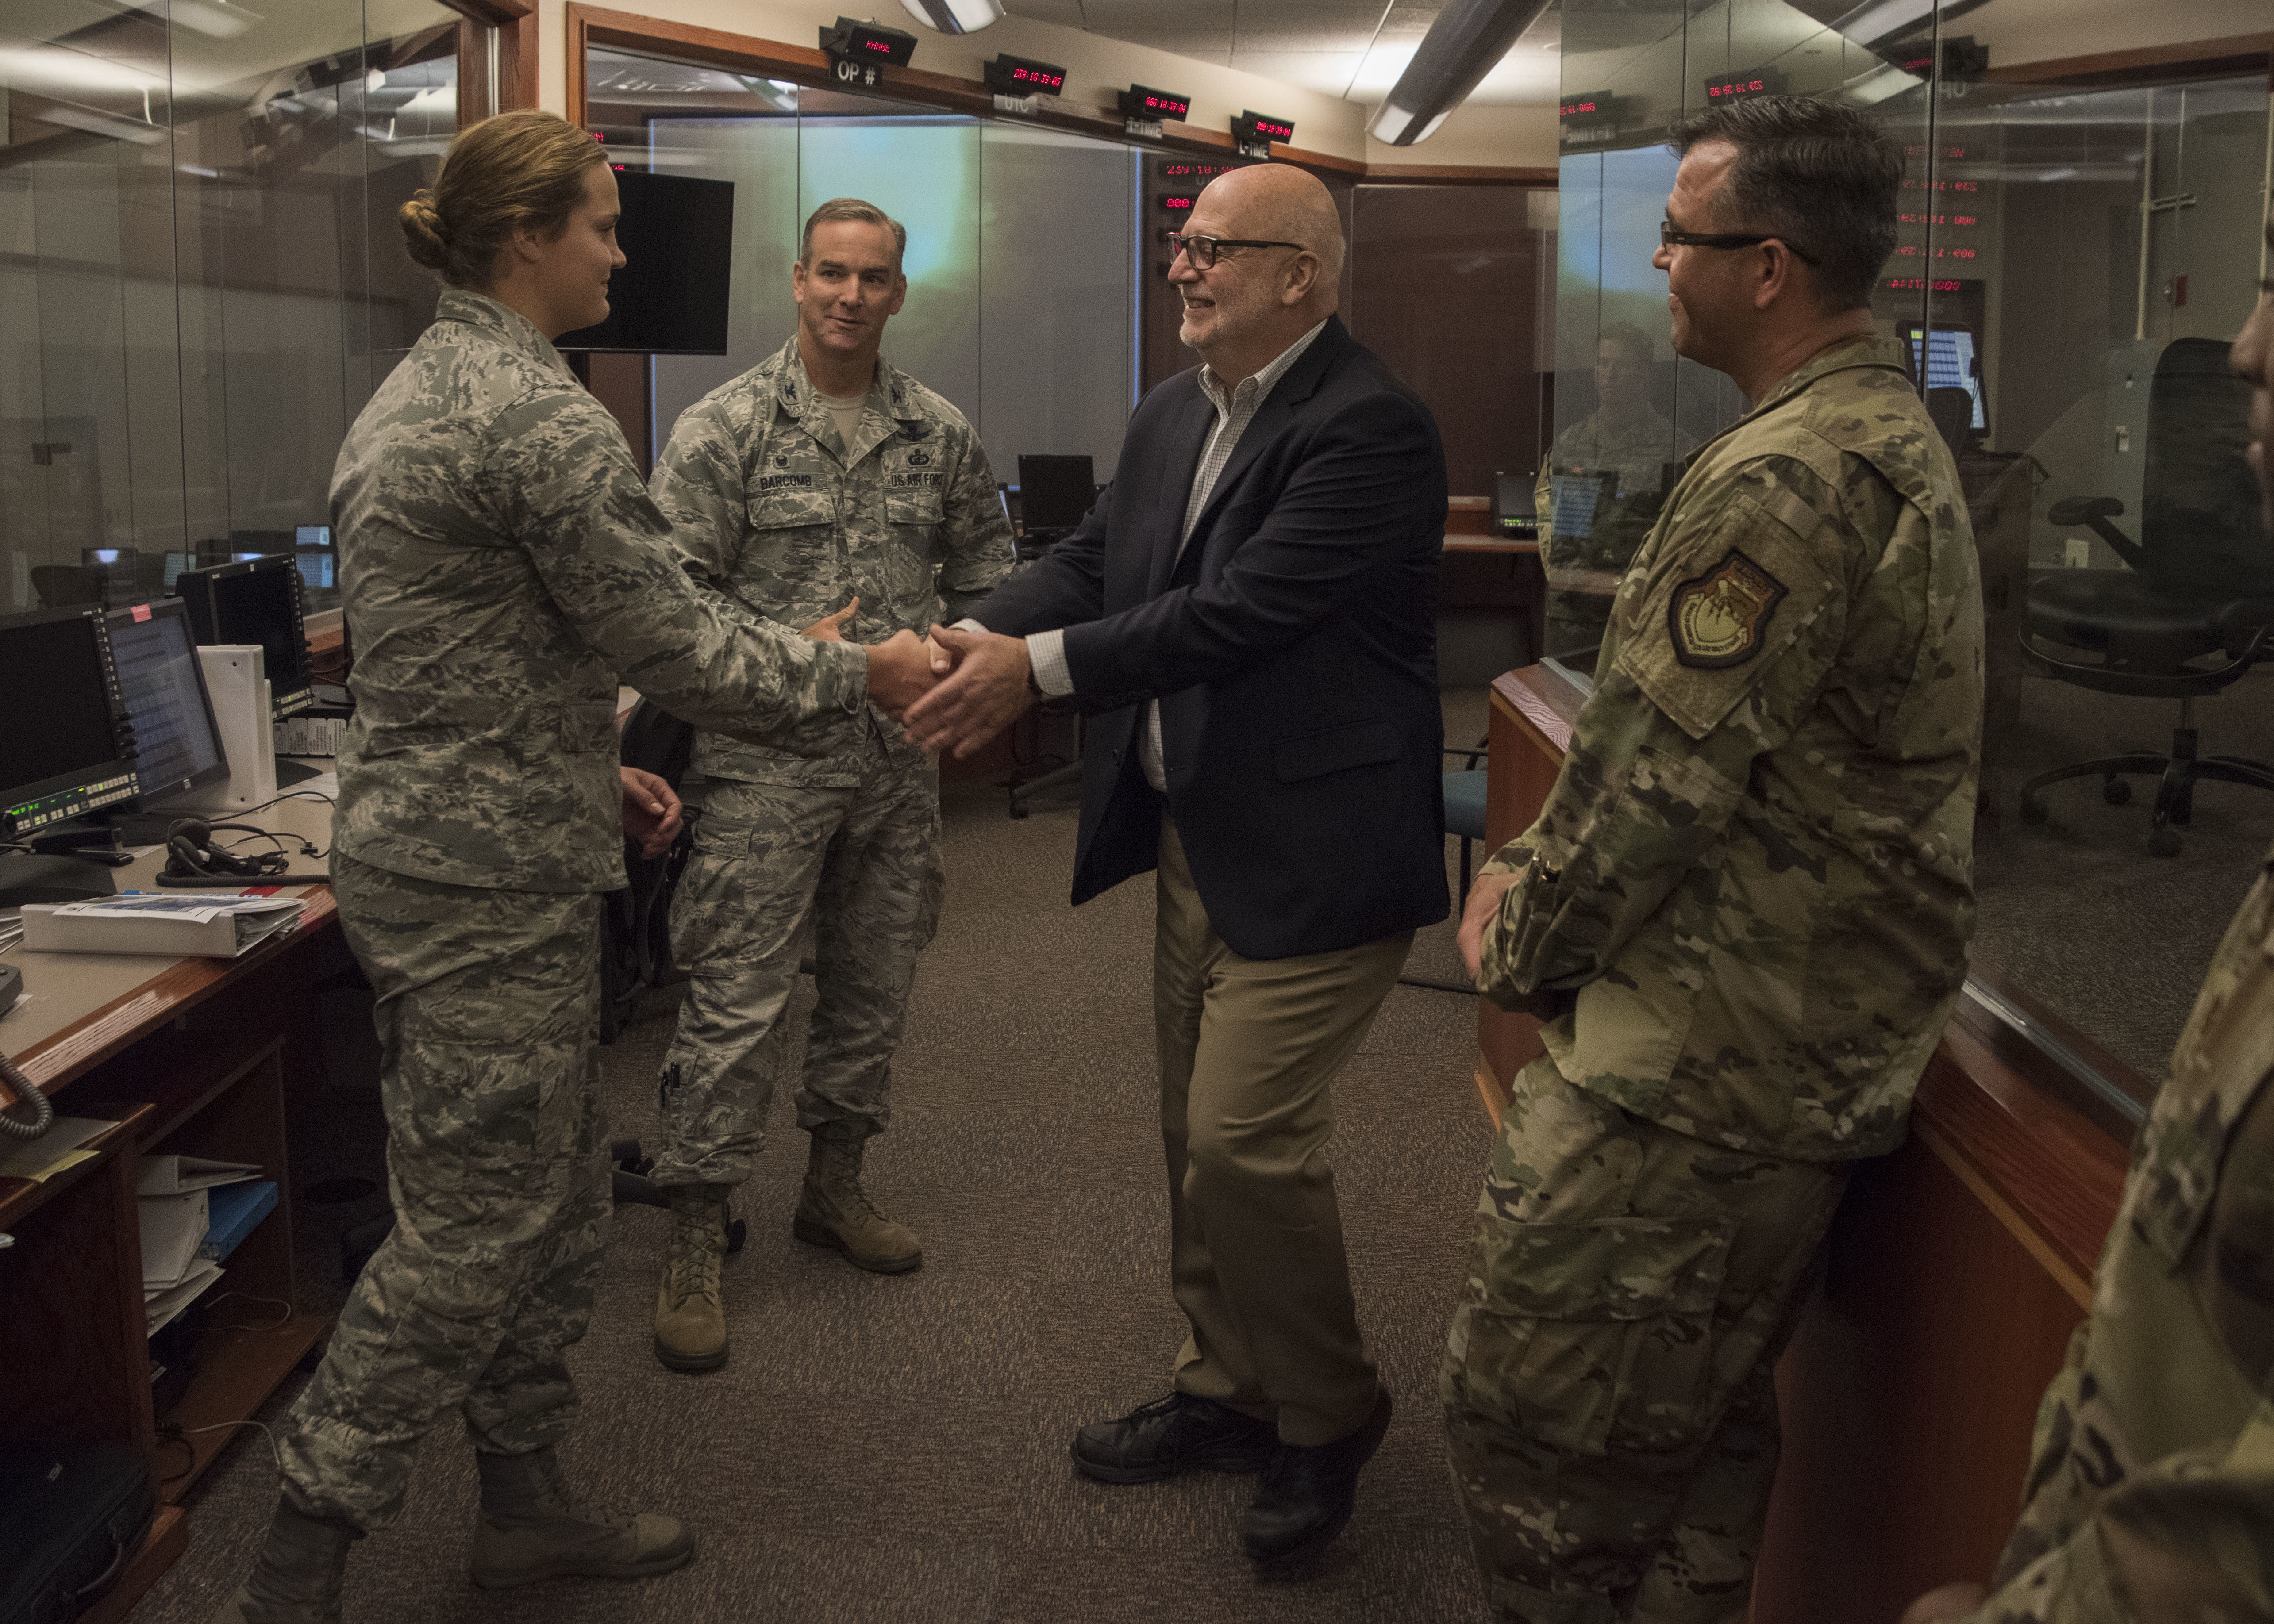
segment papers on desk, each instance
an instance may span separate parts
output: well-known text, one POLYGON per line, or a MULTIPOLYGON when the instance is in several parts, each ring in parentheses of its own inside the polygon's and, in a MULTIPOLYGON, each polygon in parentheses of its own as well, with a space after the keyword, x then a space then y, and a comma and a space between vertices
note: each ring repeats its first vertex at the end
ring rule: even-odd
POLYGON ((29 1141, 0 1139, 0 1177, 15 1177, 40 1183, 69 1168, 91 1158, 94 1153, 80 1148, 89 1140, 117 1125, 115 1122, 57 1116, 43 1136, 29 1141))
POLYGON ((138 1194, 143 1196, 177 1195, 197 1190, 255 1179, 260 1172, 260 1165, 210 1160, 181 1154, 162 1154, 142 1157, 138 1174, 138 1194))
POLYGON ((139 953, 234 958, 297 921, 305 905, 297 898, 222 892, 179 895, 131 893, 90 901, 53 905, 28 904, 23 910, 26 947, 40 951, 139 953))

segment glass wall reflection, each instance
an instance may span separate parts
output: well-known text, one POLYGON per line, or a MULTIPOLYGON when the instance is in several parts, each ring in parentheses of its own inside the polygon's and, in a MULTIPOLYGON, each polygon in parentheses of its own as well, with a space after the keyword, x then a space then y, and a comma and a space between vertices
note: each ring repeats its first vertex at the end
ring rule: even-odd
POLYGON ((337 603, 327 524, 327 490, 339 440, 379 380, 433 313, 435 288, 401 255, 392 214, 433 172, 456 123, 457 16, 433 0, 319 0, 260 12, 217 5, 141 9, 62 0, 0 15, 0 294, 13 340, 0 351, 0 604, 11 611, 66 602, 132 602, 160 594, 182 569, 262 553, 296 552, 312 609, 337 603))
POLYGON ((1973 966, 1984 989, 2069 1028, 2088 1065, 2108 1055, 2150 1083, 2159 1077, 2219 934, 2274 834, 2274 665, 2252 665, 2249 599, 2274 595, 2274 539, 2263 535, 2241 453, 2247 399, 2225 357, 2263 274, 2270 97, 2263 77, 2127 89, 1997 83, 1999 0, 1896 0, 1870 7, 1733 0, 1651 8, 1623 0, 1565 0, 1555 438, 1542 479, 1552 647, 1581 651, 1599 638, 1606 591, 1655 519, 1660 488, 1680 459, 1745 410, 1727 380, 1671 357, 1662 277, 1648 266, 1675 162, 1663 143, 1668 117, 1727 94, 1782 89, 1870 108, 1904 143, 1909 158, 1897 244, 1872 301, 1881 332, 1901 337, 1931 417, 1954 452, 1981 556, 1988 622, 1988 695, 1977 869, 1982 906, 1973 966))
POLYGON ((1019 455, 1090 455, 1100 478, 1110 477, 1133 398, 1137 164, 1126 147, 1080 136, 901 106, 889 102, 599 49, 589 53, 588 116, 618 162, 734 183, 734 278, 726 356, 657 356, 652 362, 653 444, 661 447, 685 408, 778 350, 795 329, 789 278, 803 218, 823 200, 850 194, 875 203, 907 227, 908 300, 886 333, 886 358, 956 404, 978 431, 999 480, 1013 482, 1019 455))

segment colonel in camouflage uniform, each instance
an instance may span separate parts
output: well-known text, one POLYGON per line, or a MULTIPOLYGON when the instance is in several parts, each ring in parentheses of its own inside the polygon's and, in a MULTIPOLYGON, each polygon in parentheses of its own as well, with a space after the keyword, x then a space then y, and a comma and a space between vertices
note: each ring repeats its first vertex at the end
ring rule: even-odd
POLYGON ((1731 372, 1758 406, 1696 455, 1615 596, 1593 692, 1538 821, 1486 866, 1464 921, 1463 942, 1495 1002, 1541 1016, 1546 1052, 1518 1076, 1484 1184, 1475 1243, 1442 1376, 1453 1465, 1494 1617, 1543 1624, 1742 1618, 1777 1454, 1772 1370, 1852 1162, 1900 1144, 1912 1090, 1962 982, 1972 917, 1971 838, 1982 694, 1981 605, 1974 549, 1950 456, 1863 303, 1892 240, 1901 149, 1849 109, 1767 98, 1710 110, 1688 125, 1668 221, 1705 241, 1665 247, 1680 352, 1731 372), (1793 149, 1838 154, 1830 174, 1794 162, 1793 149), (1762 238, 1797 214, 1790 244, 1762 238))
MULTIPOLYGON (((695 758, 710 787, 671 916, 675 956, 692 979, 660 1079, 661 1143, 652 1177, 670 1192, 674 1220, 656 1306, 655 1351, 672 1369, 715 1369, 727 1356, 720 1277, 727 1191, 748 1178, 760 1147, 781 1044, 781 1018, 809 941, 817 988, 796 1110, 811 1144, 794 1233, 874 1272, 899 1273, 921 1266, 918 1236, 873 1207, 858 1183, 864 1142, 888 1124, 890 1076, 918 957, 935 931, 942 886, 937 767, 879 712, 817 718, 751 743, 704 730, 695 758)), ((1014 558, 1009 526, 979 439, 955 407, 878 357, 884 326, 905 297, 904 230, 870 204, 840 198, 814 211, 793 276, 799 328, 777 354, 685 411, 652 477, 691 572, 770 620, 831 635, 850 604, 864 635, 928 628, 965 614, 1008 574, 1014 558)))
MULTIPOLYGON (((2007 1543, 1987 1599, 1969 1585, 1922 1598, 1906 1624, 1967 1613, 1980 1624, 2094 1624, 2264 1620, 2274 1615, 2274 851, 2270 851, 2218 950, 2135 1152, 2122 1203, 2099 1260, 2091 1312, 2042 1402, 2022 1517, 2007 1543)), ((2257 447, 2264 545, 2274 550, 2274 285, 2268 286, 2233 349, 2234 366, 2255 385, 2250 432, 2257 447)), ((2226 493, 2230 511, 2246 499, 2240 487, 2226 493)))
POLYGON ((477 1452, 482 1485, 472 1577, 493 1589, 563 1573, 639 1577, 683 1564, 693 1542, 674 1518, 617 1515, 580 1503, 554 1457, 577 1404, 565 1356, 587 1323, 611 1207, 597 1082, 599 894, 624 884, 624 833, 656 836, 676 815, 643 789, 628 820, 613 720, 619 680, 634 682, 692 718, 755 737, 819 717, 862 718, 870 694, 906 703, 930 676, 917 641, 879 654, 796 638, 699 590, 682 569, 616 423, 570 374, 548 337, 604 318, 617 203, 614 177, 589 137, 555 117, 533 111, 505 115, 461 133, 435 187, 402 211, 413 255, 449 281, 435 320, 381 385, 343 440, 332 487, 358 707, 343 751, 331 876, 345 937, 374 989, 395 1228, 357 1280, 321 1364, 282 1428, 282 1497, 258 1568, 219 1616, 229 1624, 335 1624, 350 1541, 400 1515, 418 1440, 445 1410, 458 1410, 477 1452))
POLYGON ((1597 410, 1556 435, 1539 477, 1535 495, 1547 595, 1547 652, 1559 653, 1594 648, 1601 640, 1614 590, 1660 512, 1664 466, 1686 456, 1697 443, 1695 435, 1676 435, 1675 425, 1651 406, 1645 393, 1654 350, 1648 335, 1630 323, 1613 322, 1600 330, 1593 373, 1597 410), (1586 529, 1570 535, 1557 533, 1554 523, 1555 474, 1573 470, 1615 478, 1608 492, 1598 486, 1586 529))

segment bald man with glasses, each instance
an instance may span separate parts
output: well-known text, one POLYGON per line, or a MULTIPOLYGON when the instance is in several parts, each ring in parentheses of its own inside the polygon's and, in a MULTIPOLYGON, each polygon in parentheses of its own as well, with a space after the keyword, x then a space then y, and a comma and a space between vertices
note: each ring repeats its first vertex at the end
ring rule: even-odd
POLYGON ((1246 1553, 1262 1567, 1287 1568, 1324 1549, 1350 1518, 1358 1474, 1384 1437, 1391 1409, 1358 1327, 1329 1162, 1332 1080, 1362 1041, 1419 929, 1446 914, 1434 612, 1447 499, 1443 456, 1433 418, 1334 316, 1344 238, 1332 199, 1307 173, 1274 163, 1221 176, 1200 195, 1169 274, 1184 305, 1180 335, 1206 362, 1152 390, 1130 422, 1114 481, 1073 536, 990 597, 969 628, 935 633, 954 669, 908 729, 928 748, 975 748, 1039 695, 1071 695, 1090 713, 1073 899, 1077 904, 1148 869, 1157 876, 1154 999, 1175 1295, 1190 1327, 1167 1395, 1120 1418, 1081 1428, 1072 1443, 1078 1470, 1106 1484, 1143 1484, 1196 1470, 1262 1473, 1241 1530, 1246 1553))

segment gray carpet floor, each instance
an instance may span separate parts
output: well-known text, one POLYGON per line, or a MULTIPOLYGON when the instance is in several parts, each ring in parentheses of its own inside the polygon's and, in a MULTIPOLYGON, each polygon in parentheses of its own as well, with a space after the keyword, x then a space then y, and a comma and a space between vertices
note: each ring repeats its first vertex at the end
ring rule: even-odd
MULTIPOLYGON (((2047 821, 2032 826, 2018 817, 2019 786, 2030 776, 2068 763, 2141 751, 2167 752, 2180 712, 2177 702, 2108 695, 2034 675, 2022 680, 2018 726, 1984 749, 1995 816, 1977 823, 1976 863, 1980 910, 1972 961, 2030 992, 2153 1084, 2159 1083, 2217 944, 2274 842, 2274 793, 2248 786, 2202 782, 2179 856, 2158 859, 2146 849, 2157 780, 2134 777, 2128 805, 2108 805, 2097 777, 2064 781, 2042 791, 2047 821)), ((2274 763, 2274 667, 2263 666, 2222 695, 2195 706, 2200 756, 2227 755, 2274 763)))
MULTIPOLYGON (((1397 1408, 1387 1441, 1361 1481, 1354 1523, 1317 1571, 1295 1582, 1260 1582, 1239 1553, 1236 1527, 1250 1480, 1216 1477, 1115 1490, 1080 1479, 1065 1456, 1072 1430, 1161 1393, 1183 1325, 1170 1297, 1149 1014, 1150 885, 1132 883, 1077 911, 1065 903, 1075 821, 1068 805, 1009 821, 998 791, 957 785, 947 797, 948 898, 940 936, 924 958, 895 1080, 895 1123, 870 1153, 872 1192, 923 1234, 925 1267, 900 1279, 871 1278, 791 1239, 787 1229, 805 1150, 789 1107, 794 1044, 773 1105, 773 1142, 738 1204, 750 1237, 727 1270, 733 1360, 713 1375, 674 1376, 651 1357, 650 1318, 666 1218, 656 1209, 627 1207, 615 1225, 591 1333, 574 1357, 584 1408, 566 1458, 599 1495, 621 1506, 666 1508, 693 1523, 703 1548, 686 1570, 644 1584, 556 1580, 498 1596, 472 1590, 464 1576, 476 1498, 471 1457, 453 1423, 429 1436, 405 1516, 360 1543, 349 1567, 349 1622, 639 1620, 961 1621, 1028 1624, 1244 1620, 1468 1620, 1479 1616, 1479 1594, 1444 1463, 1434 1380, 1489 1132, 1473 1087, 1474 1003, 1464 996, 1398 988, 1338 1086, 1335 1163, 1361 1320, 1397 1408)), ((245 1433, 192 1495, 190 1550, 131 1616, 135 1624, 202 1624, 250 1566, 276 1491, 270 1449, 245 1433)), ((651 1124, 654 1069, 675 1011, 659 1001, 606 1056, 613 1130, 637 1135, 651 1124)), ((1449 922, 1424 934, 1409 973, 1460 980, 1449 922)), ((1448 737, 1465 742, 1483 732, 1483 695, 1448 695, 1448 737)), ((328 1237, 304 1232, 317 1278, 328 1237)))

